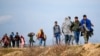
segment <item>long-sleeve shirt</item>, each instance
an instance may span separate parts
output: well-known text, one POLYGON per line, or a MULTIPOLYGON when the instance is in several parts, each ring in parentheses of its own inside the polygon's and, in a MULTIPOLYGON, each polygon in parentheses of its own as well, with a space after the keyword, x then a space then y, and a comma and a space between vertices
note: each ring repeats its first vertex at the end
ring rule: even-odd
POLYGON ((69 21, 65 22, 62 24, 62 31, 64 35, 68 35, 72 32, 70 30, 71 22, 69 21))
POLYGON ((81 26, 84 26, 84 23, 90 32, 91 29, 91 25, 92 27, 91 21, 88 19, 82 19, 81 22, 81 26))

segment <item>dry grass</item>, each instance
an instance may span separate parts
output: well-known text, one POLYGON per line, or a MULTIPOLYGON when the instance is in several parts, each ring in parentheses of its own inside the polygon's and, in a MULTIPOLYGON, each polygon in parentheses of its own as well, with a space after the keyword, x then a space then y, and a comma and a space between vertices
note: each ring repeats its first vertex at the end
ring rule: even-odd
POLYGON ((57 46, 45 47, 40 47, 26 48, 20 49, 22 48, 0 48, 0 56, 100 56, 100 44, 85 44, 87 45, 79 46, 67 46, 61 45, 57 46))

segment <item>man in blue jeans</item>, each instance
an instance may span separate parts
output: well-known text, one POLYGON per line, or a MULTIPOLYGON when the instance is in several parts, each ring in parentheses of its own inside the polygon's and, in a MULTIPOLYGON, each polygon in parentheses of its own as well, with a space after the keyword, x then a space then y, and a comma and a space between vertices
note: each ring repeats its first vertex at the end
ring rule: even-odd
POLYGON ((79 40, 80 30, 80 23, 77 16, 76 15, 75 20, 72 25, 72 30, 74 33, 75 41, 77 45, 79 44, 79 40))
POLYGON ((55 21, 55 24, 53 28, 54 37, 56 38, 56 44, 60 44, 61 40, 60 38, 61 32, 60 27, 57 23, 57 21, 55 21))

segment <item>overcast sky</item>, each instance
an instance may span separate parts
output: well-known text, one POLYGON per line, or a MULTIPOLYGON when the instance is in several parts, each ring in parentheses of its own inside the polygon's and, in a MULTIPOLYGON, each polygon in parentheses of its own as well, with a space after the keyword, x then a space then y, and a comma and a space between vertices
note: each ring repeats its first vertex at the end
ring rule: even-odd
MULTIPOLYGON (((95 26, 93 27, 95 31, 94 30, 94 35, 90 40, 90 42, 96 43, 97 42, 99 43, 100 42, 99 33, 100 29, 99 31, 100 25, 99 27, 100 21, 99 23, 100 19, 100 1, 98 0, 0 0, 0 37, 1 37, 6 33, 8 33, 8 35, 12 32, 19 32, 19 34, 24 36, 26 40, 27 44, 28 43, 28 39, 27 35, 29 32, 33 32, 37 33, 41 27, 42 29, 43 27, 44 31, 48 37, 47 42, 47 44, 52 44, 53 34, 53 30, 52 28, 54 24, 54 21, 58 21, 58 24, 61 26, 63 22, 65 17, 70 16, 71 16, 73 22, 75 16, 78 16, 80 21, 82 18, 83 14, 86 14, 88 17, 92 22, 95 26)), ((80 42, 83 42, 83 38, 81 36, 80 38, 80 42)))

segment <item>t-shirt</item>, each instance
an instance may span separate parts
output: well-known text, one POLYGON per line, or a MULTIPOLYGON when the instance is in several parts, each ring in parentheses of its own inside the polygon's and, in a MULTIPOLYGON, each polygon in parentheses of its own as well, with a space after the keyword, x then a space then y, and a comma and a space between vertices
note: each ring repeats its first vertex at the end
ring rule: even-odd
POLYGON ((61 26, 58 25, 54 26, 53 30, 54 28, 54 33, 60 33, 60 27, 61 26))

